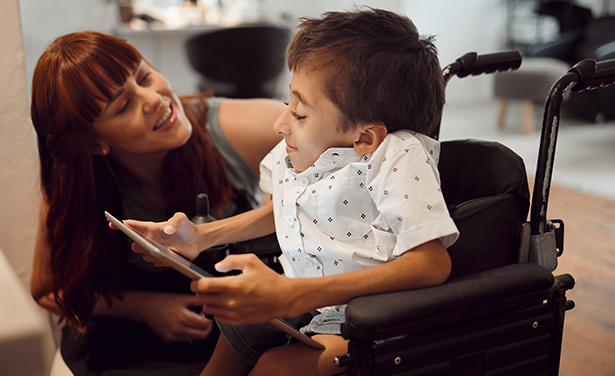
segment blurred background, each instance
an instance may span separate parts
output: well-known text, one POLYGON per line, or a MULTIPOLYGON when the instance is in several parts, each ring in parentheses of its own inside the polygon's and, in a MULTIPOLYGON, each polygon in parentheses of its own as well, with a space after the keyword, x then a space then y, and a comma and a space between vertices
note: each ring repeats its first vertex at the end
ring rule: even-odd
MULTIPOLYGON (((138 47, 148 60, 164 73, 180 94, 195 92, 198 74, 189 66, 184 51, 179 48, 188 37, 203 31, 209 25, 229 25, 245 22, 272 22, 292 27, 300 16, 318 16, 324 11, 349 9, 356 5, 366 5, 406 14, 414 21, 421 33, 436 35, 442 65, 447 64, 468 51, 483 53, 493 52, 512 47, 524 47, 534 42, 556 39, 559 29, 556 17, 537 14, 538 0, 479 0, 457 1, 435 0, 430 1, 408 0, 368 0, 361 2, 342 0, 287 1, 283 0, 199 0, 195 2, 179 0, 19 0, 28 83, 37 60, 44 48, 55 38, 69 32, 91 29, 120 35, 138 47), (136 18, 129 23, 121 22, 119 7, 124 4, 131 4, 134 15, 151 20, 148 16, 160 20, 150 23, 136 18)), ((492 97, 491 77, 478 77, 448 88, 448 102, 474 102, 478 98, 492 97)), ((596 17, 615 10, 615 1, 593 0, 577 0, 576 3, 591 10, 596 17)))

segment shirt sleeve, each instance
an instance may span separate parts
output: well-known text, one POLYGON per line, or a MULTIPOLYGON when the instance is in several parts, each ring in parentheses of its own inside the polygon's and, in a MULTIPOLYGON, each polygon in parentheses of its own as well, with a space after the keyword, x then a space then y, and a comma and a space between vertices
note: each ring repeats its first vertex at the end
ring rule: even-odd
POLYGON ((259 166, 260 174, 260 178, 259 185, 262 191, 268 193, 273 194, 273 188, 272 184, 274 163, 282 163, 282 159, 285 157, 281 150, 281 146, 284 142, 283 140, 277 145, 264 157, 259 166))
POLYGON ((400 256, 405 252, 431 240, 440 239, 445 247, 449 246, 458 238, 458 231, 448 211, 440 188, 438 175, 435 167, 436 159, 427 153, 420 142, 387 153, 383 156, 377 156, 382 160, 374 164, 379 171, 371 171, 375 179, 370 182, 370 191, 376 205, 379 215, 375 222, 381 231, 390 231, 395 235, 396 243, 392 256, 396 257, 400 256))

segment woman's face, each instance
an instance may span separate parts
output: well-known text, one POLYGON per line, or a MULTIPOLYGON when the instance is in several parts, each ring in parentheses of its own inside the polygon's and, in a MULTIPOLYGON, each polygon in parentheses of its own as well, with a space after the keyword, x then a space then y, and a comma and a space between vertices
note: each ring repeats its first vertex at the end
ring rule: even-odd
POLYGON ((130 72, 124 85, 116 88, 109 103, 102 103, 102 112, 94 121, 93 126, 99 137, 100 151, 106 148, 114 158, 119 159, 129 158, 133 156, 160 155, 185 144, 191 135, 192 127, 177 96, 164 76, 144 61, 140 62, 134 72, 130 72))

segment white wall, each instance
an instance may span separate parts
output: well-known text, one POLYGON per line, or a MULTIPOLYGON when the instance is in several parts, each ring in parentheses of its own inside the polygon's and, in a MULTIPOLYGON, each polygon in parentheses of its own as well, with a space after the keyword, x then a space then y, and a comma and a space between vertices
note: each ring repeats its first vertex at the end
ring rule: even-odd
POLYGON ((117 8, 113 2, 105 0, 1 0, 4 2, 10 2, 19 3, 23 35, 27 79, 28 87, 30 87, 33 71, 38 59, 46 47, 55 39, 60 36, 71 32, 87 30, 97 30, 107 32, 111 31, 118 23, 119 19, 117 8))
MULTIPOLYGON (((412 19, 421 33, 435 35, 442 67, 448 65, 467 52, 488 53, 503 51, 505 43, 506 17, 506 2, 494 0, 451 1, 443 0, 422 1, 414 0, 403 0, 402 12, 412 19)), ((487 75, 462 79, 452 79, 448 85, 446 93, 448 103, 457 102, 471 102, 490 98, 492 93, 492 78, 487 75)))
POLYGON ((4 250, 10 262, 26 285, 29 281, 38 214, 39 189, 38 180, 38 164, 34 137, 29 115, 28 97, 19 11, 17 0, 1 1, 0 10, 0 45, 2 49, 0 56, 0 110, 2 116, 0 123, 0 215, 0 248, 4 250))
POLYGON ((0 375, 44 375, 48 373, 55 345, 51 333, 47 314, 31 300, 28 287, 32 268, 32 261, 38 216, 39 191, 38 165, 35 140, 29 115, 27 87, 19 9, 17 0, 3 0, 0 4, 0 82, 0 112, 3 116, 0 125, 0 270, 0 375))

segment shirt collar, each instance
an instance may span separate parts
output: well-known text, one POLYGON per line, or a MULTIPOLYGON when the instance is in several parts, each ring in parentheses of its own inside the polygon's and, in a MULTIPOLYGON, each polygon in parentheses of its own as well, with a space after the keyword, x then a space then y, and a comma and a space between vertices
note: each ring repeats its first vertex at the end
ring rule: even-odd
MULTIPOLYGON (((324 172, 337 168, 340 168, 349 164, 360 161, 362 157, 361 155, 357 154, 354 148, 348 147, 344 148, 331 148, 327 150, 320 156, 316 162, 303 172, 297 175, 306 174, 310 174, 324 172)), ((283 158, 288 169, 293 169, 293 167, 289 156, 283 158)))

